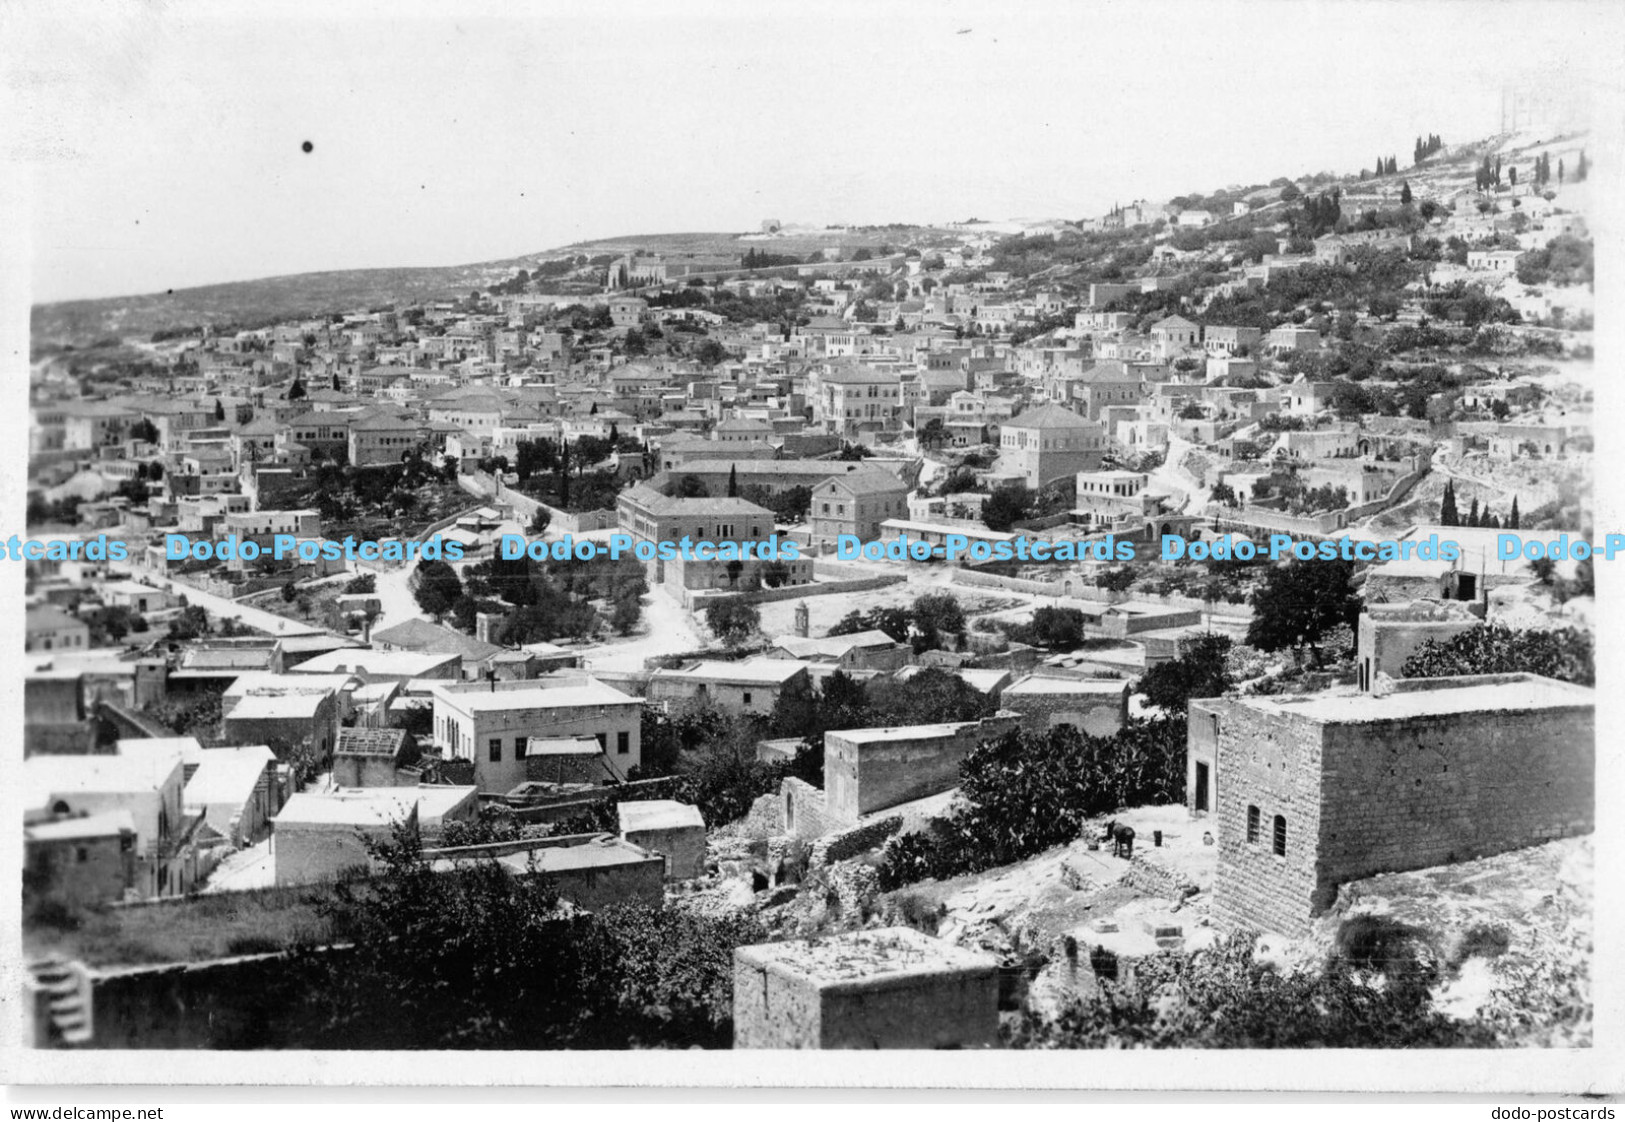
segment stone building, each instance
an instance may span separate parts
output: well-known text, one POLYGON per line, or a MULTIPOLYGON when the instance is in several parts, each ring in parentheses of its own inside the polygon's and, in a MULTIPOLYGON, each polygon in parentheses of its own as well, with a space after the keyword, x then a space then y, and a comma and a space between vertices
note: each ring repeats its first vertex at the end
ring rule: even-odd
POLYGON ((340 787, 391 787, 410 784, 403 781, 397 772, 408 750, 409 735, 404 729, 347 727, 340 729, 334 753, 333 782, 340 787))
POLYGON ((621 839, 664 857, 666 879, 681 880, 702 876, 705 870, 706 848, 706 828, 703 816, 697 807, 672 800, 623 801, 616 806, 621 839))
POLYGON ((597 741, 596 759, 607 777, 624 779, 627 771, 641 762, 641 701, 593 678, 563 677, 559 679, 437 686, 434 690, 433 740, 450 757, 473 761, 477 789, 491 793, 505 792, 533 778, 552 779, 555 757, 572 755, 571 746, 589 737, 597 741))
POLYGON ((350 789, 294 794, 273 821, 272 852, 277 886, 325 882, 348 872, 372 867, 365 840, 387 840, 394 825, 413 823, 426 834, 438 833, 446 823, 472 821, 478 813, 477 789, 473 787, 425 786, 409 787, 350 789))
POLYGON ((771 714, 781 697, 808 694, 812 689, 808 663, 795 659, 754 658, 737 662, 705 660, 680 669, 658 670, 650 676, 647 693, 650 702, 665 707, 686 702, 713 706, 730 714, 771 714))
POLYGON ((1039 731, 1068 724, 1091 736, 1111 736, 1120 730, 1127 719, 1130 684, 1127 680, 1110 678, 1083 678, 1039 672, 1027 675, 1006 687, 1001 695, 1001 707, 1019 714, 1023 729, 1039 731))
POLYGON ((831 477, 814 487, 809 511, 813 542, 832 543, 842 534, 853 535, 864 541, 879 539, 881 524, 888 519, 907 516, 908 510, 908 488, 899 477, 882 469, 875 468, 831 477))
POLYGON ((1190 812, 1214 817, 1219 847, 1213 914, 1230 924, 1300 935, 1331 905, 1341 884, 1380 873, 1424 868, 1481 857, 1592 831, 1594 816, 1594 694, 1591 690, 1527 674, 1400 681, 1386 697, 1350 692, 1193 700, 1190 707, 1187 784, 1190 812))
POLYGON ((1000 468, 1022 475, 1028 486, 1037 489, 1057 479, 1098 468, 1107 445, 1106 428, 1058 405, 1046 404, 1027 411, 1007 422, 1000 431, 1000 468))
POLYGON ((110 810, 97 813, 41 820, 24 826, 24 897, 47 898, 71 905, 94 906, 120 900, 139 885, 134 821, 129 810, 110 810))
POLYGON ((1406 604, 1369 603, 1358 620, 1356 658, 1358 687, 1364 692, 1372 691, 1381 673, 1397 679, 1406 660, 1425 642, 1444 642, 1482 623, 1482 605, 1456 601, 1422 600, 1406 604))
POLYGON ((734 1047, 782 1049, 975 1048, 996 1046, 998 1038, 998 962, 992 955, 962 948, 904 926, 846 933, 832 937, 739 947, 735 950, 734 1047))
POLYGON ((980 742, 1003 735, 1017 726, 1014 718, 1007 713, 980 721, 833 731, 825 733, 825 805, 835 817, 852 822, 865 815, 956 787, 961 763, 980 742))

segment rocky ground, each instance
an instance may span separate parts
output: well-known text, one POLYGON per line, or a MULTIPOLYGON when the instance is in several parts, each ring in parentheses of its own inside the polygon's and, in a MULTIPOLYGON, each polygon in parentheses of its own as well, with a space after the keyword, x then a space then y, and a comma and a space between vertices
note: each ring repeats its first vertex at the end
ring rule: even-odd
MULTIPOLYGON (((1208 917, 1217 853, 1207 820, 1191 820, 1183 806, 1138 808, 1118 816, 1137 832, 1133 859, 1117 857, 1093 830, 1084 838, 1012 865, 944 881, 926 881, 889 892, 880 891, 877 854, 805 868, 809 847, 778 834, 770 797, 745 821, 712 834, 709 877, 680 888, 674 903, 712 913, 754 911, 775 940, 905 923, 959 945, 993 953, 1004 965, 1002 1007, 1048 1014, 1097 991, 1097 966, 1165 953, 1192 954, 1214 945, 1221 934, 1208 917)), ((1285 969, 1317 969, 1333 951, 1348 921, 1373 915, 1407 927, 1424 960, 1439 967, 1435 1006, 1459 1019, 1488 1021, 1512 1043, 1578 1047, 1590 1041, 1592 839, 1577 838, 1446 867, 1373 877, 1349 884, 1307 939, 1261 936, 1257 957, 1285 969)))

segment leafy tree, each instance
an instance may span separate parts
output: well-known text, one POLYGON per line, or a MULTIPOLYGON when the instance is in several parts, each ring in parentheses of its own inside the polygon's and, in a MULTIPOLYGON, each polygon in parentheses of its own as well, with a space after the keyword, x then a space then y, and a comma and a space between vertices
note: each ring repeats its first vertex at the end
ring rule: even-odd
POLYGON ((737 598, 731 597, 714 601, 705 608, 706 624, 717 637, 730 645, 736 645, 743 642, 760 628, 760 614, 755 606, 737 598))
POLYGON ((204 608, 196 605, 188 605, 169 623, 168 638, 174 642, 185 642, 210 634, 210 620, 204 608))
POLYGON ((1052 649, 1065 651, 1076 649, 1084 640, 1084 617, 1079 609, 1044 606, 1035 610, 1031 626, 1035 636, 1041 644, 1052 649))
POLYGON ((983 521, 988 528, 1000 532, 1009 532, 1015 523, 1029 517, 1033 507, 1033 495, 1026 485, 1018 481, 1005 484, 992 493, 983 508, 983 521))
POLYGON ((436 617, 446 614, 463 595, 462 583, 453 567, 444 561, 425 560, 418 563, 415 573, 414 597, 421 610, 436 617))
POLYGON ((1097 579, 1098 586, 1110 592, 1118 592, 1125 591, 1138 581, 1138 575, 1132 567, 1126 564, 1103 571, 1097 579))
POLYGON ((1352 587, 1354 565, 1346 560, 1310 560, 1296 560, 1271 569, 1263 587, 1253 595, 1254 616, 1246 636, 1247 644, 1265 651, 1309 649, 1315 666, 1321 665, 1320 644, 1326 634, 1340 626, 1356 624, 1361 602, 1352 587))
POLYGON ((1196 638, 1180 657, 1160 663, 1147 670, 1137 683, 1137 691, 1146 697, 1148 703, 1171 715, 1185 714, 1190 699, 1220 696, 1229 691, 1234 684, 1228 670, 1227 658, 1233 642, 1227 635, 1208 633, 1196 638))
POLYGON ((669 483, 667 489, 668 497, 681 498, 701 498, 708 497, 709 493, 703 482, 697 477, 691 474, 684 474, 677 477, 669 483))
POLYGON ((299 953, 290 963, 283 981, 302 998, 273 1004, 300 1012, 306 1046, 390 1049, 620 1047, 644 1045, 727 1047, 731 1037, 732 957, 734 947, 766 938, 754 918, 714 918, 640 905, 616 905, 591 915, 562 910, 552 882, 538 874, 514 876, 494 861, 471 860, 446 873, 433 869, 415 832, 403 828, 374 852, 382 873, 364 882, 340 882, 322 910, 336 932, 354 948, 349 954, 299 953))
POLYGON ((957 645, 962 646, 966 627, 965 615, 957 599, 948 593, 930 593, 916 598, 912 613, 914 630, 913 645, 916 654, 942 647, 944 635, 954 637, 957 645))

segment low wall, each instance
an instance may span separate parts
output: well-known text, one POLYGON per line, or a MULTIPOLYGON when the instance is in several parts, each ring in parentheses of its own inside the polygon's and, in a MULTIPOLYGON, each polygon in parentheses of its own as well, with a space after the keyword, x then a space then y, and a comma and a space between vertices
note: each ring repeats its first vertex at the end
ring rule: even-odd
POLYGON ((714 602, 732 600, 750 604, 795 600, 811 596, 844 595, 890 587, 908 581, 905 574, 833 581, 825 581, 738 593, 704 590, 684 591, 686 605, 697 611, 714 602))
MULTIPOLYGON (((1128 871, 1123 878, 1123 883, 1146 893, 1179 902, 1197 893, 1200 888, 1159 862, 1140 852, 1132 860, 1128 871)), ((1143 836, 1136 838, 1136 848, 1151 845, 1152 840, 1148 832, 1143 836)))
POLYGON ((904 824, 902 816, 892 815, 823 836, 814 843, 810 850, 809 867, 816 867, 855 857, 880 847, 888 839, 902 830, 904 824))
POLYGON ((1082 577, 1052 581, 1042 581, 1012 577, 965 568, 952 570, 951 582, 971 587, 994 588, 1056 598, 1070 598, 1110 604, 1120 603, 1132 598, 1128 592, 1112 592, 1089 583, 1082 577))

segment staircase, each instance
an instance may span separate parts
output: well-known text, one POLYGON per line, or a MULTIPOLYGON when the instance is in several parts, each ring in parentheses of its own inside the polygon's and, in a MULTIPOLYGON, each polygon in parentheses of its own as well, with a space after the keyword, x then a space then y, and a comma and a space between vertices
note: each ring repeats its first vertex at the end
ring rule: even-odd
POLYGON ((92 1041, 89 980, 82 968, 56 958, 50 958, 30 964, 29 969, 33 983, 48 1011, 48 1037, 39 1046, 62 1048, 83 1047, 92 1041))

